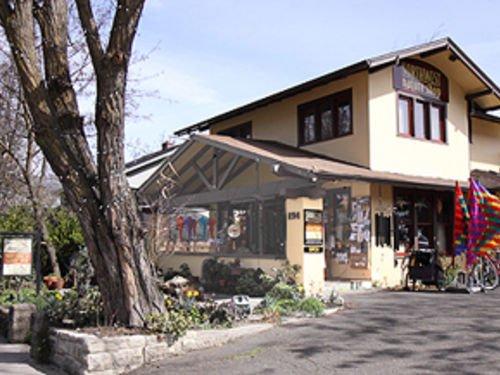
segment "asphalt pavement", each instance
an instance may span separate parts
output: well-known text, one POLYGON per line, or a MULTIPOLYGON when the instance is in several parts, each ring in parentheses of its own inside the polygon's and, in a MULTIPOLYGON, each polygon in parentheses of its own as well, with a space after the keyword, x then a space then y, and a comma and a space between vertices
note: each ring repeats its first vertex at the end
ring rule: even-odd
POLYGON ((486 294, 456 294, 433 292, 377 292, 346 295, 347 306, 345 310, 334 315, 317 319, 303 320, 294 324, 277 327, 266 332, 243 338, 221 347, 194 352, 182 356, 170 358, 138 370, 135 374, 302 374, 500 374, 500 290, 486 294))

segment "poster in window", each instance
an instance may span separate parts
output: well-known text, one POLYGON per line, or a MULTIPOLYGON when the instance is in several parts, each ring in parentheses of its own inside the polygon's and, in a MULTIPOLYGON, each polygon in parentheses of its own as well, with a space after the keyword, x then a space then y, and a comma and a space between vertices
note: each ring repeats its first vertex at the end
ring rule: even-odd
POLYGON ((304 210, 304 238, 305 252, 323 252, 323 243, 324 239, 323 230, 323 215, 321 210, 304 210))
POLYGON ((339 264, 348 264, 349 262, 349 251, 347 250, 341 249, 334 251, 334 257, 335 261, 339 264))
POLYGON ((350 261, 351 268, 362 269, 367 269, 368 267, 368 258, 367 254, 361 253, 351 253, 350 256, 349 263, 350 261))
POLYGON ((349 256, 349 260, 351 268, 364 269, 368 268, 368 246, 370 242, 371 234, 370 203, 370 199, 367 195, 362 197, 352 198, 351 203, 351 222, 350 226, 351 230, 349 238, 350 242, 349 256))
POLYGON ((32 274, 32 237, 7 237, 3 239, 2 270, 2 276, 27 276, 32 274))

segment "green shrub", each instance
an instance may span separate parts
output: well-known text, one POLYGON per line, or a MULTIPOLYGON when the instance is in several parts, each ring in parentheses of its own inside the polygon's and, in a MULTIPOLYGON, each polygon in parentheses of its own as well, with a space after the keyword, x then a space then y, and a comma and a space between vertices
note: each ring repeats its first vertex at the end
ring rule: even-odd
POLYGON ((317 317, 321 316, 324 313, 325 305, 321 300, 315 297, 308 297, 299 302, 298 309, 298 310, 312 316, 317 317))
POLYGON ((149 314, 146 318, 146 327, 150 332, 164 334, 174 339, 176 339, 184 335, 188 329, 193 325, 188 314, 185 310, 172 310, 163 314, 161 313, 155 313, 149 314))
POLYGON ((299 306, 299 301, 295 299, 280 299, 275 302, 269 306, 269 308, 273 313, 277 313, 281 316, 285 316, 290 315, 296 311, 298 311, 297 310, 299 306))
POLYGON ((301 267, 295 264, 292 264, 287 260, 283 262, 281 267, 277 269, 274 269, 276 282, 279 282, 289 284, 297 284, 297 277, 300 271, 301 267))
POLYGON ((275 285, 275 280, 267 275, 259 268, 257 269, 242 269, 241 275, 238 278, 236 282, 235 291, 238 294, 242 294, 247 295, 253 297, 258 297, 263 296, 275 285))
POLYGON ((302 297, 302 293, 297 285, 291 285, 281 282, 279 282, 273 286, 271 290, 266 294, 265 299, 271 303, 274 301, 283 300, 300 300, 302 297))
POLYGON ((83 294, 79 294, 76 290, 72 289, 66 290, 62 293, 58 291, 50 291, 46 293, 46 304, 42 308, 46 313, 52 325, 61 326, 70 325, 76 327, 98 326, 103 319, 103 306, 100 292, 97 287, 89 287, 83 294))
POLYGON ((28 206, 12 206, 7 211, 0 213, 0 232, 32 232, 35 224, 31 210, 28 206))
POLYGON ((8 306, 16 304, 25 303, 37 304, 41 296, 37 296, 35 288, 22 288, 18 290, 11 289, 7 289, 3 290, 0 294, 0 305, 4 305, 8 306))

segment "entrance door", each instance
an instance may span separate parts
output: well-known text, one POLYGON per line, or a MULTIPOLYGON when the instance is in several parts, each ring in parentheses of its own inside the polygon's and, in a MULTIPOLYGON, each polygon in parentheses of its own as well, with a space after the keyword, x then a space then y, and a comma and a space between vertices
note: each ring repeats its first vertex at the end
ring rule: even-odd
POLYGON ((453 193, 449 192, 395 188, 394 192, 395 206, 394 214, 395 228, 395 251, 408 252, 414 249, 432 248, 436 249, 442 253, 451 253, 452 247, 453 193))

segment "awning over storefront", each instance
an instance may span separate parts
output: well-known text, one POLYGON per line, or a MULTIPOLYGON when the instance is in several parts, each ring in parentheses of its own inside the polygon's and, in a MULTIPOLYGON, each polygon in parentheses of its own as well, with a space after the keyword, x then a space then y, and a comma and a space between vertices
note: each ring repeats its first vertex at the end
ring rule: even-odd
MULTIPOLYGON (((377 171, 358 165, 320 155, 298 148, 290 146, 274 141, 247 139, 240 139, 227 136, 215 135, 195 134, 183 145, 177 151, 164 165, 141 186, 140 190, 146 189, 154 180, 156 175, 161 174, 163 168, 173 163, 189 150, 196 151, 201 148, 213 148, 234 156, 252 161, 271 165, 275 174, 279 176, 287 176, 305 179, 314 182, 321 180, 338 180, 343 179, 416 186, 439 188, 452 188, 456 181, 437 178, 414 176, 388 172, 377 171)), ((186 158, 191 161, 197 157, 186 158)), ((208 167, 206 173, 210 173, 208 167)))

